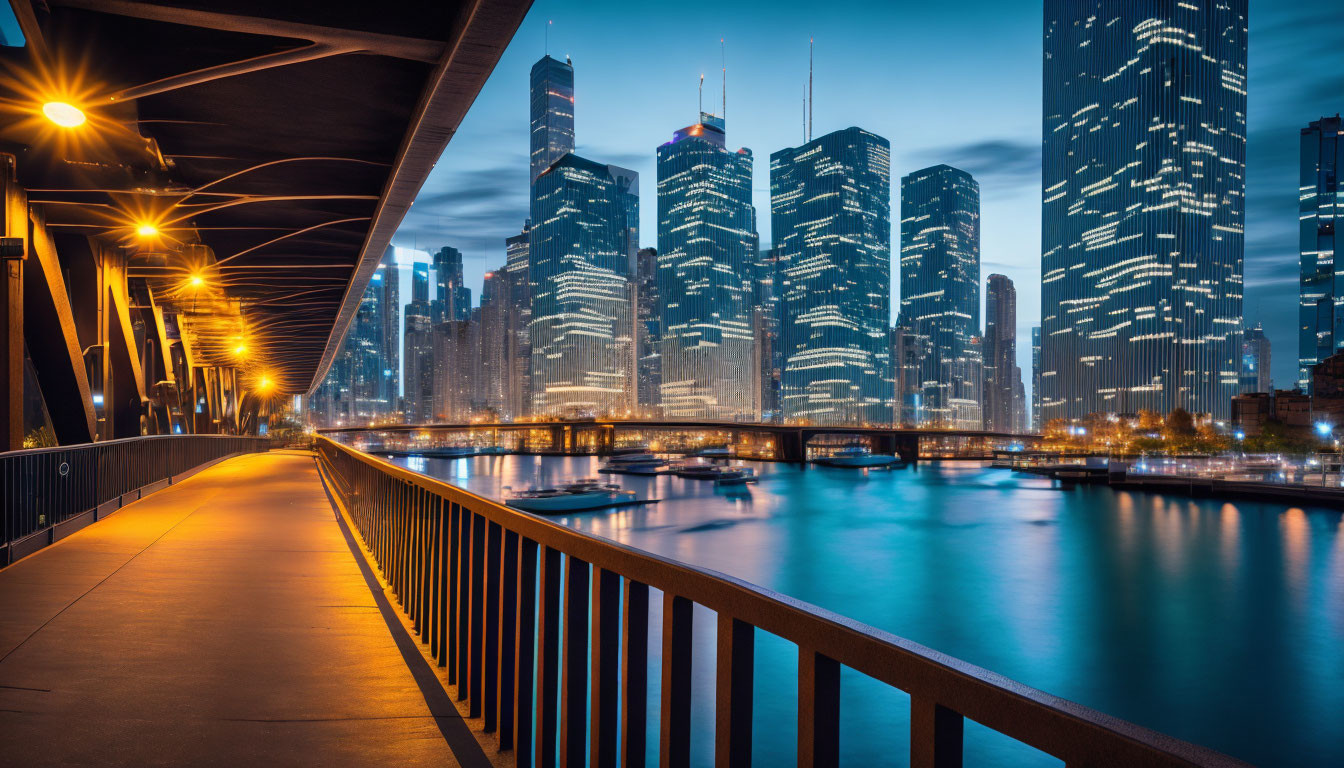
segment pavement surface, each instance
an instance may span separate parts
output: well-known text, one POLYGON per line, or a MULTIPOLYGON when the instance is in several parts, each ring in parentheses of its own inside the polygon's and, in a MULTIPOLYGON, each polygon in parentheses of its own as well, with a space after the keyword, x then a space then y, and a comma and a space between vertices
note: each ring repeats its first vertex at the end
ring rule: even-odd
POLYGON ((0 765, 325 765, 489 765, 461 717, 390 610, 329 501, 309 453, 274 451, 231 458, 133 504, 0 572, 0 765))

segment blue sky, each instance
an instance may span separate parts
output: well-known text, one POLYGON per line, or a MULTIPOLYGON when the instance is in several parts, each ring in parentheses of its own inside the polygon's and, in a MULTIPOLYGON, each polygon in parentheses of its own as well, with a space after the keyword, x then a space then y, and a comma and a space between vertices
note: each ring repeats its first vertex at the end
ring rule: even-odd
MULTIPOLYGON (((705 73, 705 107, 716 111, 720 102, 720 38, 726 40, 728 144, 755 152, 755 198, 762 244, 770 242, 768 166, 770 152, 802 142, 802 89, 807 77, 808 37, 815 37, 813 136, 855 125, 889 138, 892 146, 894 254, 899 246, 899 176, 939 162, 961 167, 980 180, 982 200, 982 280, 995 271, 1012 277, 1018 289, 1019 362, 1029 380, 1031 328, 1040 318, 1041 2, 963 0, 954 4, 917 1, 736 3, 687 0, 670 5, 632 2, 538 0, 462 124, 393 241, 399 246, 435 249, 450 244, 464 251, 466 280, 477 296, 483 274, 504 262, 504 238, 517 233, 527 214, 528 70, 544 52, 548 19, 550 54, 572 57, 575 68, 577 153, 634 169, 641 175, 641 241, 656 246, 655 148, 696 118, 699 75, 705 73)), ((1273 342, 1275 384, 1288 387, 1296 378, 1298 130, 1312 120, 1344 111, 1344 4, 1327 0, 1251 1, 1245 311, 1248 322, 1263 322, 1273 342)), ((900 289, 892 284, 893 307, 900 289)))

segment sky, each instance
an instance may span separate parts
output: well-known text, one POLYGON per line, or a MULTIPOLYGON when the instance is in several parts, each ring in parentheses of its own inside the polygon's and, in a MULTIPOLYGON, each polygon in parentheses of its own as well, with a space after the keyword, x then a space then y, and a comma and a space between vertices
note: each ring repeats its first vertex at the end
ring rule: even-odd
MULTIPOLYGON (((769 154, 803 142, 803 88, 808 76, 808 39, 814 38, 813 137, 855 125, 888 138, 892 152, 893 255, 899 254, 899 177, 942 162, 972 173, 981 186, 981 283, 995 272, 1010 276, 1018 291, 1018 361, 1030 388, 1030 330, 1040 319, 1041 1, 967 0, 953 4, 911 0, 760 3, 684 0, 673 5, 602 0, 537 0, 467 115, 393 240, 395 245, 434 250, 448 244, 463 250, 466 282, 478 300, 483 274, 505 262, 504 238, 519 232, 528 210, 528 70, 544 53, 572 59, 575 70, 576 153, 594 160, 631 168, 640 174, 642 246, 656 246, 656 147, 697 118, 697 88, 703 72, 705 110, 718 111, 722 102, 721 61, 727 61, 727 144, 751 149, 755 155, 754 194, 762 246, 770 244, 769 154)), ((1272 342, 1274 385, 1290 387, 1296 378, 1298 132, 1312 120, 1344 111, 1344 3, 1330 0, 1250 0, 1245 319, 1263 324, 1272 342)), ((898 270, 893 269, 892 317, 899 306, 898 270)))

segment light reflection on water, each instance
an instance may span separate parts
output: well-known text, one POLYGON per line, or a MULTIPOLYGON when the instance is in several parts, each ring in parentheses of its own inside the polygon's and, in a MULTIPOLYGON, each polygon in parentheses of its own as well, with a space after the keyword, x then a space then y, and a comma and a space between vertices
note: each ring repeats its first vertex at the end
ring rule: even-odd
MULTIPOLYGON (((1339 511, 1113 491, 1103 488, 1054 489, 1048 480, 973 463, 946 462, 895 470, 867 471, 757 463, 758 485, 734 487, 672 477, 609 476, 613 481, 661 503, 555 518, 578 529, 744 579, 846 615, 1057 695, 1262 765, 1340 765, 1344 763, 1344 541, 1339 511)), ((844 761, 852 765, 900 763, 907 750, 907 697, 848 670, 842 680, 844 761)), ((522 488, 596 474, 598 459, 587 457, 492 456, 453 460, 408 458, 407 466, 497 499, 505 487, 522 488)), ((755 764, 793 763, 796 653, 792 644, 757 633, 755 764)), ((713 613, 696 611, 695 762, 712 764, 713 613)), ((968 723, 968 765, 1052 765, 1058 763, 968 723)), ((657 669, 650 673, 652 713, 656 708, 657 669)))

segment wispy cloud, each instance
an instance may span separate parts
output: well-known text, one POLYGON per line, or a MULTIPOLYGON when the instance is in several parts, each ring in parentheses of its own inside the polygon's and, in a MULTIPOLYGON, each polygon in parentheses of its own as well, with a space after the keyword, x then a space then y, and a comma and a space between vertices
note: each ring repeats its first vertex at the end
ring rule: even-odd
POLYGON ((1012 139, 994 139, 967 144, 952 145, 921 151, 915 154, 925 165, 946 164, 969 172, 980 181, 982 192, 998 187, 1008 187, 1017 188, 1025 186, 1039 187, 1041 168, 1041 148, 1039 143, 1012 139))

